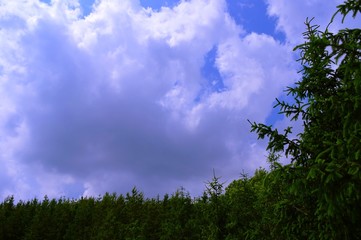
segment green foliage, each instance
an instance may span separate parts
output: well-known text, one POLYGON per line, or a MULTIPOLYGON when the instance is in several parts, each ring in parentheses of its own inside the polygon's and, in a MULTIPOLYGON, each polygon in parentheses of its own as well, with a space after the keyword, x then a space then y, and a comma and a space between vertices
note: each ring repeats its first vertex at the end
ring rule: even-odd
MULTIPOLYGON (((305 43, 294 48, 301 53, 300 61, 302 68, 302 80, 296 83, 296 87, 290 87, 287 91, 294 99, 294 104, 278 101, 277 106, 285 116, 290 117, 292 121, 301 120, 304 128, 302 133, 295 139, 289 139, 292 130, 290 126, 281 133, 277 130, 263 124, 252 123, 252 131, 256 132, 260 138, 270 137, 267 149, 274 155, 282 152, 293 161, 290 165, 276 167, 271 174, 272 178, 281 188, 277 195, 281 198, 275 203, 276 215, 280 218, 275 224, 275 234, 288 239, 359 239, 361 231, 359 224, 361 217, 360 201, 361 191, 359 187, 361 183, 360 163, 361 131, 361 29, 343 29, 334 34, 327 29, 323 31, 319 30, 319 26, 312 23, 314 19, 306 20, 305 24, 308 30, 304 33, 305 43), (307 234, 302 237, 302 232, 307 234)), ((360 1, 345 1, 343 5, 338 6, 338 10, 331 20, 331 25, 337 15, 341 14, 343 21, 350 12, 355 19, 360 11, 360 1)))
MULTIPOLYGON (((227 235, 226 239, 245 239, 247 231, 252 227, 250 223, 252 223, 259 219, 259 214, 256 212, 255 205, 257 198, 257 190, 256 181, 252 181, 246 174, 242 174, 241 178, 230 183, 226 189, 225 198, 225 204, 227 209, 226 213, 227 219, 226 223, 227 235)), ((254 175, 258 176, 258 172, 254 175)))
POLYGON ((83 197, 77 200, 71 200, 62 198, 58 200, 45 198, 41 201, 34 199, 25 203, 20 201, 16 206, 13 197, 6 198, 0 205, 0 239, 126 239, 241 239, 245 239, 247 229, 255 225, 259 218, 259 214, 252 214, 255 210, 253 202, 257 200, 258 191, 262 190, 262 182, 267 173, 263 170, 256 171, 255 178, 244 177, 240 180, 235 180, 225 189, 219 178, 214 175, 213 179, 207 183, 206 190, 201 197, 193 199, 185 189, 181 188, 170 196, 166 194, 162 199, 157 198, 145 199, 142 193, 135 188, 125 195, 106 194, 97 198, 89 197, 83 197))

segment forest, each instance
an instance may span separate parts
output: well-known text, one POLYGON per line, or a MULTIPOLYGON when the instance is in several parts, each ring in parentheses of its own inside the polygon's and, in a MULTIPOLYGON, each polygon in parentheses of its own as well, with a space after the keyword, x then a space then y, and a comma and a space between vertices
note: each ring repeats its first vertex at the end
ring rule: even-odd
POLYGON ((0 203, 0 239, 152 239, 334 239, 361 239, 361 54, 361 28, 345 28, 332 33, 328 28, 338 19, 342 22, 347 18, 360 22, 357 18, 361 12, 360 0, 348 0, 338 6, 327 28, 322 31, 313 18, 305 21, 304 43, 295 47, 295 51, 300 52, 301 79, 285 91, 293 100, 289 102, 277 100, 276 108, 291 121, 303 121, 303 130, 296 138, 292 138, 292 127, 280 130, 264 124, 250 121, 250 129, 261 139, 268 138, 268 157, 269 169, 259 169, 252 175, 245 174, 225 187, 221 178, 215 175, 206 185, 202 196, 193 198, 182 188, 170 194, 155 198, 146 198, 141 191, 135 188, 125 195, 107 194, 97 197, 85 197, 78 199, 51 199, 47 197, 25 201, 15 201, 14 197, 10 196, 0 203), (279 160, 282 155, 290 159, 290 164, 280 164, 279 160))

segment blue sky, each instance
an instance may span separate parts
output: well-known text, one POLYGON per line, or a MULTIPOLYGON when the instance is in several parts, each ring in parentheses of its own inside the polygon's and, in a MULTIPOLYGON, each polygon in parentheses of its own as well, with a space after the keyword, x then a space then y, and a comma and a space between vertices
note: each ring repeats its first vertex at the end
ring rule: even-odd
POLYGON ((0 24, 0 198, 13 195, 18 199, 47 196, 52 197, 65 197, 95 196, 109 192, 126 193, 136 186, 149 197, 173 192, 182 186, 194 196, 201 196, 205 182, 212 178, 213 170, 228 183, 238 178, 243 171, 251 174, 259 167, 267 167, 265 141, 260 141, 251 133, 248 120, 269 123, 281 128, 290 123, 276 114, 277 110, 272 108, 275 97, 284 97, 283 89, 299 80, 297 56, 291 49, 302 41, 303 23, 306 17, 315 17, 320 26, 326 26, 339 1, 235 0, 191 0, 187 1, 83 0, 29 0, 25 1, 1 1, 0 24))

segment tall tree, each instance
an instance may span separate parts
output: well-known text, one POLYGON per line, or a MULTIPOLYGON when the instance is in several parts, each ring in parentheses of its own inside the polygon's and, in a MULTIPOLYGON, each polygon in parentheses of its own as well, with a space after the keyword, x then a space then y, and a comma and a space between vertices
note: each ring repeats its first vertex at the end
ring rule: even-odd
MULTIPOLYGON (((293 87, 288 88, 288 92, 294 99, 294 103, 290 103, 278 101, 276 106, 280 107, 281 113, 295 121, 300 119, 303 123, 303 132, 295 139, 290 139, 291 127, 285 128, 284 133, 263 124, 252 123, 252 130, 258 133, 259 138, 269 137, 268 150, 274 155, 281 152, 291 159, 291 164, 281 166, 276 163, 275 176, 280 182, 287 183, 287 188, 282 194, 282 202, 278 203, 280 218, 278 225, 282 224, 289 229, 281 228, 283 232, 288 234, 302 232, 302 228, 307 228, 308 237, 315 239, 361 239, 361 229, 359 225, 361 218, 361 208, 360 204, 361 192, 361 44, 361 32, 359 28, 352 29, 346 28, 333 33, 329 30, 329 25, 323 32, 312 20, 306 20, 307 31, 304 33, 305 43, 294 48, 302 54, 299 60, 302 66, 302 79, 293 87)), ((359 0, 348 0, 339 6, 337 11, 331 19, 330 24, 341 14, 342 23, 349 14, 355 19, 361 11, 361 5, 359 0)))

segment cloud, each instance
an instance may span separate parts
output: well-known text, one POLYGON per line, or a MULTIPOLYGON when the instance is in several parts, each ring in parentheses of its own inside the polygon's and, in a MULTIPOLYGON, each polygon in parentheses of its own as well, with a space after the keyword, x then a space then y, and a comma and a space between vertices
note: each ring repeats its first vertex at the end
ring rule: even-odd
POLYGON ((250 127, 246 120, 264 121, 271 111, 272 101, 296 76, 289 46, 282 44, 270 36, 254 33, 246 34, 240 26, 236 24, 228 13, 225 2, 217 0, 203 0, 183 1, 172 8, 163 7, 158 11, 142 8, 137 1, 98 1, 89 15, 81 17, 79 4, 75 1, 66 4, 62 1, 53 1, 52 6, 33 0, 24 5, 16 2, 3 4, 0 16, 1 35, 0 46, 0 91, 1 95, 0 112, 0 160, 4 170, 0 174, 0 179, 5 179, 0 188, 0 195, 14 194, 24 198, 36 196, 65 196, 96 195, 108 191, 127 192, 135 185, 151 196, 174 191, 182 185, 196 195, 201 193, 205 181, 211 178, 213 168, 228 181, 239 176, 243 169, 250 173, 260 165, 264 165, 264 143, 255 141, 256 136, 249 133, 250 127), (216 91, 202 74, 207 54, 215 50, 213 66, 219 73, 225 89, 216 91))
MULTIPOLYGON (((305 23, 306 19, 310 20, 314 17, 313 24, 321 25, 319 30, 323 31, 328 25, 332 17, 337 10, 337 6, 343 3, 345 1, 337 0, 326 1, 318 0, 297 1, 275 0, 267 0, 268 9, 267 10, 269 15, 277 18, 277 29, 285 33, 288 41, 293 45, 302 43, 302 33, 306 31, 305 23)), ((351 28, 356 28, 360 25, 350 17, 347 17, 345 23, 341 25, 341 18, 339 14, 330 26, 329 31, 335 32, 342 28, 348 27, 351 28)))

